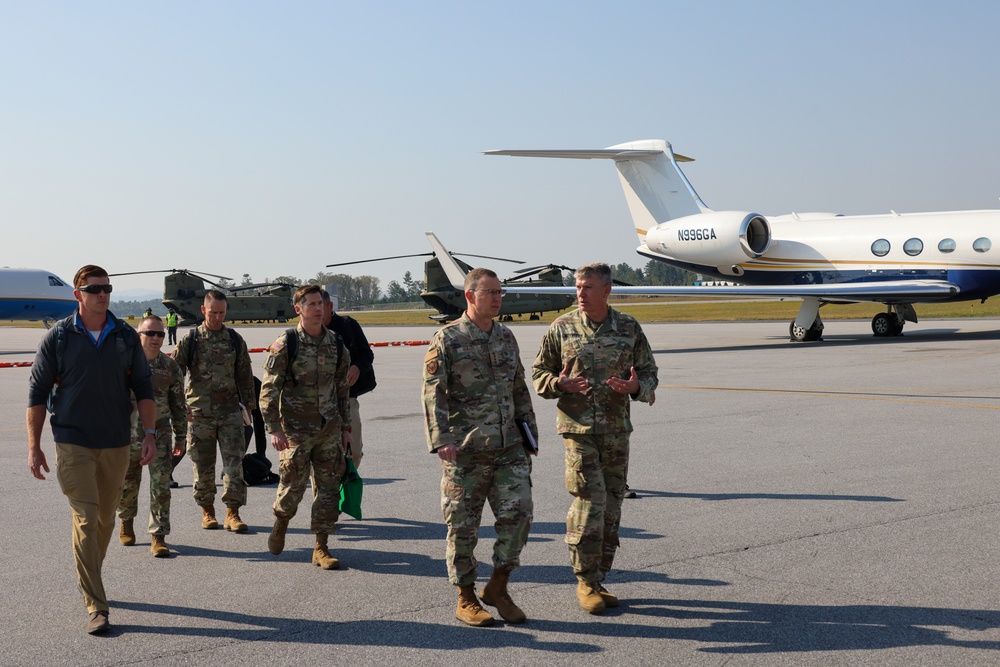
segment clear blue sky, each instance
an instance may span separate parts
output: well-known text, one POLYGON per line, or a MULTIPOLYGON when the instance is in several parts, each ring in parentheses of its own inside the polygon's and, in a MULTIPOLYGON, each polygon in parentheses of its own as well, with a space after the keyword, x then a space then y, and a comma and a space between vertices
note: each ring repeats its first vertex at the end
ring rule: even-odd
MULTIPOLYGON (((287 273, 308 279, 331 262, 429 250, 422 232, 435 231, 449 249, 573 265, 596 260, 643 265, 614 167, 604 161, 563 161, 481 156, 493 148, 597 148, 636 139, 663 138, 697 161, 684 170, 709 207, 771 214, 815 210, 849 213, 997 208, 1000 99, 1000 4, 993 2, 428 2, 171 2, 20 2, 0 1, 0 222, 4 233, 0 265, 46 268, 69 278, 82 263, 99 263, 111 272, 176 267, 261 279, 287 273)), ((415 258, 358 268, 387 282, 409 269, 420 278, 423 262, 415 258)), ((161 276, 116 279, 119 288, 162 288, 161 276)), ((507 265, 486 262, 507 276, 507 265)))

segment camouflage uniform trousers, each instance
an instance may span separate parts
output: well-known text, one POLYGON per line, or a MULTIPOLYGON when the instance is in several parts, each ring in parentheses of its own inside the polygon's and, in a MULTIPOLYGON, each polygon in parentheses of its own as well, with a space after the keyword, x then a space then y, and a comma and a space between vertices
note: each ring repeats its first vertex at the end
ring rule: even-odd
POLYGON ((333 534, 339 517, 339 506, 341 479, 346 469, 346 462, 341 441, 341 430, 338 421, 328 421, 316 436, 296 441, 289 437, 290 446, 279 454, 279 484, 273 509, 275 516, 286 519, 293 518, 304 495, 311 471, 314 494, 311 512, 311 532, 333 534))
POLYGON ((193 496, 199 506, 213 505, 216 493, 215 471, 217 442, 221 454, 223 469, 223 491, 222 500, 226 507, 239 508, 246 504, 247 492, 243 477, 242 461, 245 451, 244 429, 241 414, 236 412, 222 418, 196 413, 189 425, 187 452, 193 464, 194 474, 193 496))
POLYGON ((602 582, 612 566, 619 543, 619 528, 621 517, 621 505, 624 497, 629 457, 629 432, 605 435, 564 434, 566 479, 566 488, 575 499, 567 515, 567 531, 565 540, 569 549, 571 565, 578 580, 588 583, 602 582))
POLYGON ((530 473, 531 462, 522 445, 518 444, 501 450, 478 452, 459 452, 456 461, 442 461, 442 510, 448 529, 447 537, 446 560, 449 582, 456 586, 473 585, 476 580, 478 563, 474 555, 484 504, 488 500, 495 517, 496 540, 493 551, 493 568, 514 569, 520 565, 519 555, 528 538, 533 514, 530 473))
MULTIPOLYGON (((150 514, 148 532, 152 535, 164 536, 170 534, 170 505, 171 497, 170 482, 172 469, 171 452, 171 433, 168 426, 165 430, 159 430, 156 439, 156 456, 149 464, 149 476, 150 514)), ((130 450, 129 464, 125 477, 119 506, 117 512, 119 519, 126 520, 136 518, 138 510, 138 498, 141 484, 142 468, 140 464, 142 442, 133 440, 130 450)))

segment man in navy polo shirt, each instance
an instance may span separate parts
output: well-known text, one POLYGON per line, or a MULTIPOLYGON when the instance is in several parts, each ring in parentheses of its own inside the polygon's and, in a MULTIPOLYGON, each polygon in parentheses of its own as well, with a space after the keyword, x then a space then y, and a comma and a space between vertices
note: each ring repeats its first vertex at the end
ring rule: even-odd
POLYGON ((78 311, 50 329, 40 343, 30 375, 27 420, 30 471, 34 477, 44 480, 49 468, 40 444, 47 404, 51 414, 50 422, 56 447, 57 478, 73 513, 73 548, 79 584, 90 617, 86 632, 97 635, 110 629, 108 604, 100 570, 113 532, 115 516, 129 460, 131 397, 134 393, 145 434, 142 444, 141 464, 148 464, 155 456, 155 405, 149 367, 135 331, 108 311, 112 287, 105 269, 87 264, 74 276, 74 295, 79 303, 78 311))

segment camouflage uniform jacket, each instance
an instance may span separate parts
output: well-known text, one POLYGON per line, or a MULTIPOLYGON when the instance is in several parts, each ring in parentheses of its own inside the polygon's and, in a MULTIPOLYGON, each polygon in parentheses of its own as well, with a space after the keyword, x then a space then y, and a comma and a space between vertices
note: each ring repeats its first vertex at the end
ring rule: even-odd
POLYGON ((427 442, 431 453, 448 444, 457 444, 460 452, 499 450, 523 442, 516 420, 525 420, 537 442, 538 431, 516 339, 509 328, 495 321, 489 333, 483 332, 464 314, 460 319, 443 327, 435 334, 425 357, 423 377, 423 401, 427 442))
POLYGON ((349 352, 336 334, 324 327, 320 338, 315 338, 305 332, 300 323, 294 332, 298 338, 298 349, 288 374, 288 355, 284 334, 269 347, 269 356, 265 362, 261 393, 261 410, 267 431, 273 433, 281 431, 294 442, 316 435, 327 422, 336 420, 341 430, 350 429, 351 413, 347 375, 351 362, 349 352))
POLYGON ((235 336, 235 352, 229 330, 224 326, 218 331, 211 331, 203 323, 196 330, 192 330, 180 340, 173 354, 174 359, 180 367, 182 378, 185 373, 191 372, 186 391, 186 402, 194 414, 204 413, 216 418, 222 418, 239 411, 239 402, 243 403, 249 411, 256 407, 252 368, 246 343, 239 334, 235 336), (194 360, 190 354, 192 339, 196 334, 199 338, 194 360))
MULTIPOLYGON (((155 429, 163 434, 172 428, 175 442, 185 442, 187 434, 187 421, 183 389, 183 381, 180 369, 175 361, 163 352, 159 353, 149 364, 154 393, 155 411, 155 429)), ((133 415, 133 440, 142 441, 144 434, 137 410, 133 415)), ((133 396, 133 407, 136 402, 133 396)))
POLYGON ((647 340, 637 321, 629 315, 610 309, 608 317, 595 329, 580 309, 558 317, 546 332, 533 367, 533 383, 538 394, 544 398, 557 398, 557 432, 564 433, 604 435, 632 431, 629 399, 650 403, 658 383, 657 367, 647 340), (556 388, 561 371, 569 363, 569 377, 583 376, 590 381, 591 389, 581 393, 565 393, 556 388), (631 366, 635 368, 640 386, 638 392, 630 397, 615 391, 604 383, 613 376, 629 379, 631 366))

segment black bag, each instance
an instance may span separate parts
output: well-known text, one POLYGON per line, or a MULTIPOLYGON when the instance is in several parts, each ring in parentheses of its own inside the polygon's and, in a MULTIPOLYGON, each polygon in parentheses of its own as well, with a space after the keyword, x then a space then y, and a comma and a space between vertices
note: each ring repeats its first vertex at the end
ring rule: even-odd
POLYGON ((361 371, 355 385, 351 387, 351 395, 360 396, 372 391, 377 385, 375 374, 372 366, 368 366, 365 370, 361 371))
POLYGON ((244 482, 249 486, 263 485, 276 483, 279 479, 279 476, 271 472, 271 463, 264 455, 254 452, 244 456, 243 463, 244 482))

